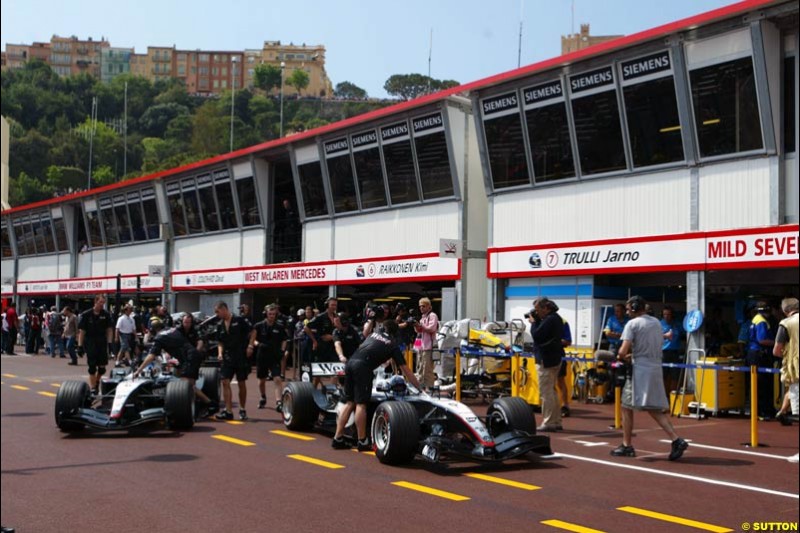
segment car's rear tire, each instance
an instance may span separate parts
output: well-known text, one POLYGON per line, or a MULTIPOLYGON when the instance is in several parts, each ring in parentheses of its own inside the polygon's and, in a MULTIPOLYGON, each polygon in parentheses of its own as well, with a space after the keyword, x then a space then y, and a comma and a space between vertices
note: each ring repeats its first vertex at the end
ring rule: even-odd
POLYGON ((314 399, 314 387, 312 383, 308 382, 288 382, 283 390, 282 397, 282 411, 283 421, 286 427, 291 430, 306 430, 311 428, 318 415, 318 408, 314 399))
POLYGON ((420 432, 418 415, 414 406, 407 402, 389 401, 379 404, 372 419, 371 432, 372 441, 375 447, 375 453, 382 464, 398 465, 407 463, 414 459, 418 449, 420 432))
POLYGON ((190 382, 182 379, 177 379, 168 383, 167 384, 164 403, 167 421, 170 428, 180 430, 192 429, 194 423, 195 407, 195 399, 194 388, 190 382))
POLYGON ((55 402, 55 419, 57 427, 64 432, 68 432, 81 431, 86 426, 82 423, 69 420, 64 420, 64 416, 79 408, 88 406, 90 403, 90 392, 89 385, 83 381, 65 381, 61 386, 58 391, 55 402))
POLYGON ((535 416, 529 404, 521 398, 517 397, 505 397, 495 399, 488 408, 487 413, 487 426, 490 433, 493 437, 505 432, 513 430, 523 431, 532 435, 536 435, 536 423, 535 416))
POLYGON ((207 396, 212 403, 218 404, 220 400, 220 368, 204 367, 200 368, 199 375, 203 380, 202 392, 207 396))

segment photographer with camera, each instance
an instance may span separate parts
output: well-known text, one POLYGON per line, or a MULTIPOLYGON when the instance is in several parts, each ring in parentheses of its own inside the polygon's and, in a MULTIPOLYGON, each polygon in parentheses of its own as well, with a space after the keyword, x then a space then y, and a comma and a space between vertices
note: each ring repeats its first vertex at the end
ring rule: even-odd
POLYGON ((621 337, 622 343, 616 358, 628 367, 617 372, 627 372, 628 377, 622 391, 622 409, 623 443, 610 452, 612 456, 623 457, 635 457, 635 451, 631 443, 634 419, 634 410, 646 411, 669 436, 672 442, 669 460, 673 461, 679 459, 688 447, 688 443, 677 435, 669 419, 665 413, 669 406, 664 385, 662 371, 662 353, 663 335, 660 321, 646 313, 645 307, 646 301, 640 296, 633 296, 626 302, 625 307, 630 319, 625 326, 621 337))
POLYGON ((370 300, 367 304, 364 315, 366 318, 362 328, 362 336, 366 339, 373 333, 381 333, 383 330, 383 323, 388 315, 388 306, 381 304, 377 304, 371 301, 370 300))

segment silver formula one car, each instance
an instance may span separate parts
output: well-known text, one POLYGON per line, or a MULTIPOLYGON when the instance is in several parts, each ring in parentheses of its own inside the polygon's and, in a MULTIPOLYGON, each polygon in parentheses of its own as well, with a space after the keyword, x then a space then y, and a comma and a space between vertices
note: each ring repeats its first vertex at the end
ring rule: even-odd
MULTIPOLYGON (((156 364, 135 379, 130 368, 115 367, 112 371, 111 378, 103 378, 100 385, 100 396, 93 396, 87 383, 83 381, 66 381, 60 386, 55 402, 55 421, 59 429, 64 432, 82 431, 87 426, 109 430, 125 429, 153 422, 165 421, 168 428, 178 430, 192 429, 195 420, 196 404, 194 389, 189 382, 174 376, 170 371, 161 371, 161 364, 156 364)), ((219 370, 215 368, 201 368, 196 385, 214 402, 219 400, 219 370)))
MULTIPOLYGON (((479 417, 467 406, 459 402, 422 393, 408 386, 400 375, 387 378, 376 377, 368 410, 368 418, 371 422, 371 437, 377 458, 383 463, 396 465, 410 462, 418 455, 433 463, 454 459, 493 462, 500 462, 533 452, 543 455, 552 455, 549 436, 536 434, 536 419, 531 407, 521 398, 508 397, 498 398, 491 403, 485 417, 479 417)), ((344 408, 341 386, 328 386, 323 390, 317 389, 309 382, 289 382, 283 390, 283 418, 285 426, 291 430, 306 430, 314 428, 331 433, 335 431, 337 414, 344 408)), ((344 365, 340 363, 314 364, 313 375, 343 375, 344 365)), ((355 438, 355 426, 352 416, 347 425, 351 440, 355 438)))

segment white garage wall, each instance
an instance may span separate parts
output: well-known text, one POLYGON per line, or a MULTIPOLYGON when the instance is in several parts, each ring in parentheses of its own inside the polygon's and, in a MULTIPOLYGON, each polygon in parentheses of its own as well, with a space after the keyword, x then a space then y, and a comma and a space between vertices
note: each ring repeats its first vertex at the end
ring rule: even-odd
POLYGON ((700 230, 705 231, 724 229, 765 226, 770 224, 770 161, 767 157, 716 164, 700 168, 699 193, 699 214, 700 230))
POLYGON ((263 229, 258 229, 242 233, 230 233, 175 240, 172 262, 172 270, 197 270, 221 268, 232 268, 242 266, 258 265, 263 263, 265 237, 263 229))

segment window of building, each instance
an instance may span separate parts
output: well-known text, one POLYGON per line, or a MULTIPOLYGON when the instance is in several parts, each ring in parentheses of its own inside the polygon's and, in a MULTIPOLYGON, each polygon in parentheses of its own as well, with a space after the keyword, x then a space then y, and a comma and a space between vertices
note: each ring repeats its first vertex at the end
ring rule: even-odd
POLYGON ((120 244, 128 243, 132 241, 132 236, 130 220, 125 195, 120 194, 113 197, 112 204, 113 202, 115 217, 117 222, 117 226, 120 244))
POLYGON ((218 201, 221 229, 226 230, 232 229, 238 226, 235 209, 230 177, 227 170, 214 171, 214 187, 217 200, 218 201))
POLYGON ((114 217, 112 200, 109 198, 101 198, 99 201, 99 212, 105 238, 105 242, 107 246, 110 246, 119 244, 119 237, 116 224, 114 217))
POLYGON ((419 173, 421 180, 423 200, 428 200, 453 196, 454 190, 446 139, 444 130, 443 117, 441 113, 435 113, 430 115, 412 119, 412 129, 419 173))
POLYGON ((65 252, 69 251, 68 241, 67 238, 65 225, 63 217, 53 218, 53 227, 55 235, 55 243, 56 251, 61 252, 65 252))
POLYGON ((516 92, 513 92, 487 98, 481 101, 481 111, 487 147, 490 170, 494 189, 499 189, 530 184, 521 122, 519 112, 519 100, 516 92))
POLYGON ((418 202, 420 198, 416 176, 408 123, 404 121, 381 128, 381 148, 385 164, 391 203, 395 205, 413 202, 418 202))
POLYGON ((626 164, 613 70, 610 66, 569 77, 572 98, 571 102, 578 146, 580 168, 584 175, 598 174, 626 169, 626 164))
POLYGON ((221 88, 226 89, 228 84, 227 81, 228 80, 221 80, 221 88))
POLYGON ((13 251, 11 245, 11 239, 9 231, 8 225, 4 220, 1 226, 0 224, 0 238, 2 254, 0 255, 4 258, 11 257, 13 256, 13 251))
POLYGON ((93 248, 103 247, 104 243, 99 217, 95 200, 86 201, 85 208, 86 225, 90 239, 89 245, 93 248))
POLYGON ((203 232, 202 214, 201 212, 198 194, 196 188, 195 180, 191 178, 181 180, 181 187, 183 199, 183 203, 186 216, 187 227, 190 234, 197 234, 203 232))
POLYGON ((684 160, 681 123, 679 119, 674 81, 672 74, 672 64, 669 51, 664 50, 660 52, 621 63, 620 68, 629 138, 634 168, 680 161, 684 160))
POLYGON ((248 227, 261 225, 260 213, 259 211, 254 178, 250 177, 238 178, 235 181, 239 206, 241 213, 242 227, 248 227))
POLYGON ((198 87, 203 90, 207 90, 209 85, 208 80, 207 78, 200 78, 198 83, 198 87))
POLYGON ((349 146, 347 138, 343 138, 332 141, 324 142, 324 147, 333 203, 334 213, 342 213, 356 211, 358 207, 352 168, 349 153, 349 146))
POLYGON ((142 212, 142 207, 138 190, 126 193, 127 205, 127 210, 130 217, 130 228, 133 241, 138 242, 148 240, 145 219, 142 212))
POLYGON ((707 157, 763 149, 763 143, 753 67, 751 57, 747 56, 742 58, 689 71, 693 100, 695 121, 701 157, 707 157))
POLYGON ((795 57, 786 57, 784 61, 783 103, 782 107, 783 111, 783 130, 784 152, 789 153, 795 152, 796 149, 795 112, 796 114, 795 101, 797 90, 795 83, 795 57))
POLYGON ((213 81, 213 87, 214 89, 218 89, 219 87, 219 80, 215 79, 213 81))
POLYGON ((21 217, 13 220, 13 228, 18 255, 22 256, 31 254, 36 252, 28 252, 28 242, 26 238, 25 224, 21 217))
POLYGON ((187 58, 186 54, 184 53, 178 53, 177 56, 177 60, 181 62, 185 62, 187 58))
POLYGON ((188 235, 186 221, 183 208, 183 199, 181 194, 180 183, 176 181, 166 184, 167 194, 167 198, 170 210, 170 217, 173 229, 173 233, 176 237, 188 235))
POLYGON ((182 65, 178 65, 177 70, 178 75, 180 76, 184 76, 186 72, 185 69, 185 65, 181 64, 182 65))
POLYGON ((351 136, 351 141, 355 171, 360 197, 362 209, 367 209, 387 206, 387 201, 382 168, 378 143, 378 136, 376 130, 372 130, 351 136))
POLYGON ((305 215, 307 217, 319 216, 328 214, 322 176, 321 166, 319 160, 298 165, 298 170, 305 215))
POLYGON ((213 67, 212 66, 211 71, 212 76, 217 76, 219 71, 218 67, 213 67))
POLYGON ((51 253, 56 251, 52 227, 52 223, 49 214, 43 213, 38 215, 38 222, 35 215, 30 216, 36 237, 37 249, 37 253, 43 253, 42 250, 46 253, 51 253))
POLYGON ((575 172, 563 86, 560 80, 523 89, 522 94, 525 107, 525 119, 533 165, 535 183, 543 183, 573 177, 575 172))
POLYGON ((221 75, 223 76, 227 76, 228 75, 228 71, 227 67, 222 67, 221 71, 221 75))
POLYGON ((156 204, 154 189, 150 188, 141 190, 142 209, 144 225, 146 229, 147 240, 160 239, 160 221, 156 204))
POLYGON ((214 190, 211 173, 197 177, 197 186, 205 229, 208 232, 219 231, 220 227, 218 212, 214 195, 214 190))
POLYGON ((208 62, 209 60, 209 54, 201 54, 203 53, 199 54, 199 62, 208 62))

